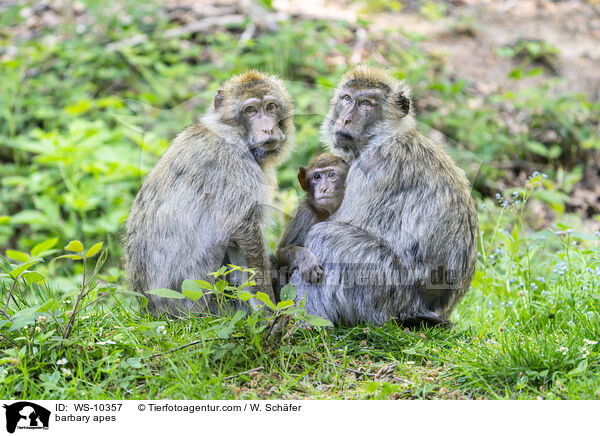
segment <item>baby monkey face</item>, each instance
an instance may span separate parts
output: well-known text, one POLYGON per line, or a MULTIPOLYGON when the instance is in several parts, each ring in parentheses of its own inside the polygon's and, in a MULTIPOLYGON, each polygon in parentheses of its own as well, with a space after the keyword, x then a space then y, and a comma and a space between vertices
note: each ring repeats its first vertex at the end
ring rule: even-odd
POLYGON ((317 168, 309 172, 308 177, 310 185, 310 191, 312 191, 315 204, 320 208, 326 210, 331 214, 335 212, 340 206, 344 196, 346 172, 334 166, 317 168))

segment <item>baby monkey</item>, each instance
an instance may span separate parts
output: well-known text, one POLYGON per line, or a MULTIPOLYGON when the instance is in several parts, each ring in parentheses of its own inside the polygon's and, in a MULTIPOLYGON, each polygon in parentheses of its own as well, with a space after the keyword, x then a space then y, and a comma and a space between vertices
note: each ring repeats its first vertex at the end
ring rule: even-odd
POLYGON ((304 246, 306 235, 312 226, 326 220, 337 211, 341 204, 344 196, 346 178, 349 166, 342 158, 325 153, 313 158, 308 167, 299 167, 298 179, 302 188, 306 193, 305 197, 300 203, 294 216, 288 224, 280 241, 276 255, 279 267, 288 267, 291 273, 297 268, 305 281, 316 284, 320 279, 323 272, 321 265, 312 252, 304 246))

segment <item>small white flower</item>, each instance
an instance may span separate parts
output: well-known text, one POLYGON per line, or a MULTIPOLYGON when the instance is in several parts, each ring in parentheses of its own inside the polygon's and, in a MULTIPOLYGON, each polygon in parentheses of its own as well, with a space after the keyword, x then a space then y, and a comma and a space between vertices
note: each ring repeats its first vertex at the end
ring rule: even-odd
POLYGON ((71 302, 71 300, 69 299, 67 299, 62 303, 66 304, 70 304, 71 302))
POLYGON ((68 360, 66 358, 62 358, 60 359, 55 363, 58 365, 64 365, 68 363, 68 360))
POLYGON ((408 361, 404 363, 407 365, 413 365, 417 362, 413 361, 408 361))
POLYGON ((594 345, 598 343, 598 341, 588 340, 589 339, 585 339, 583 340, 585 344, 590 345, 594 345))
POLYGON ((161 325, 162 326, 158 326, 157 331, 157 333, 162 335, 166 335, 166 330, 165 326, 161 325))
POLYGON ((563 346, 558 349, 559 352, 562 352, 563 355, 566 355, 568 351, 568 348, 563 346))
POLYGON ((581 348, 582 358, 586 358, 588 357, 590 353, 588 349, 585 347, 583 347, 581 348))
POLYGON ((70 369, 66 368, 61 368, 63 375, 67 376, 71 376, 72 373, 70 369))

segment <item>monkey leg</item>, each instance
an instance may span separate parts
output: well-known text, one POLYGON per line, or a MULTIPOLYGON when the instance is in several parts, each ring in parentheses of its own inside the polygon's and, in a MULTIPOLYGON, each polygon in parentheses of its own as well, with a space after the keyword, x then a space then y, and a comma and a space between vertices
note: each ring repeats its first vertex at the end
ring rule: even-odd
POLYGON ((328 319, 335 323, 353 325, 363 322, 381 324, 395 319, 402 323, 418 325, 424 323, 428 325, 443 324, 444 320, 426 307, 420 295, 428 272, 424 266, 398 256, 381 240, 360 229, 338 222, 324 222, 315 225, 308 236, 306 245, 322 263, 324 270, 324 279, 319 283, 313 285, 304 281, 296 271, 290 280, 298 289, 299 299, 306 295, 306 307, 308 312, 328 319))

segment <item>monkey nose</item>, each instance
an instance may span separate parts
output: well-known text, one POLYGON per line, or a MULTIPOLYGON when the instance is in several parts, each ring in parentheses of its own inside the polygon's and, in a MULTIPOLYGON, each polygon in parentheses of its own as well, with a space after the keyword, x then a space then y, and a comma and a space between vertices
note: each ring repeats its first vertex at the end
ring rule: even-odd
POLYGON ((263 129, 262 132, 270 136, 274 135, 273 134, 273 130, 271 129, 263 129))

